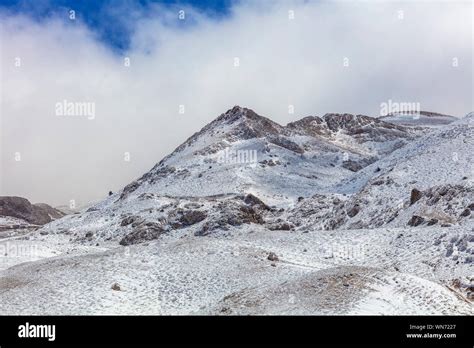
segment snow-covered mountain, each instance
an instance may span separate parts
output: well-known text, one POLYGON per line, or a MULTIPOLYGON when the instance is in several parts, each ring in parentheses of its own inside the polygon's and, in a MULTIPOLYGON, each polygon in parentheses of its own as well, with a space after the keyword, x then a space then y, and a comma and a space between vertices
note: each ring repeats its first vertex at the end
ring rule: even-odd
MULTIPOLYGON (((8 261, 3 276, 13 278, 25 273, 20 282, 41 272, 44 296, 58 308, 73 313, 186 313, 249 314, 262 313, 351 314, 355 313, 414 314, 423 306, 425 314, 472 314, 474 257, 474 170, 473 166, 474 134, 472 113, 461 119, 436 127, 414 127, 391 123, 364 115, 338 114, 306 117, 283 126, 248 109, 236 106, 220 116, 193 135, 146 173, 103 201, 82 212, 53 221, 17 243, 37 243, 43 256, 8 261), (93 307, 80 300, 67 309, 66 302, 50 296, 51 284, 58 282, 81 299, 79 281, 97 284, 86 294, 95 298, 93 307), (96 292, 106 291, 114 279, 130 292, 108 295, 106 302, 96 292), (129 304, 117 309, 115 295, 129 304), (162 300, 159 307, 153 303, 155 290, 162 300), (29 265, 12 267, 14 263, 39 260, 29 265)), ((36 313, 40 308, 22 307, 20 300, 35 293, 28 287, 24 290, 9 290, 6 298, 15 302, 7 308, 12 313, 36 313)))
POLYGON ((84 212, 49 225, 49 229, 74 231, 76 238, 83 238, 86 233, 101 238, 118 239, 127 244, 154 239, 164 233, 192 226, 199 235, 241 224, 261 224, 270 229, 289 229, 293 230, 392 227, 463 224, 470 219, 470 211, 474 208, 472 156, 473 130, 467 118, 428 132, 391 124, 368 116, 344 114, 327 114, 322 117, 310 116, 283 126, 257 114, 252 110, 236 106, 220 116, 192 136, 145 174, 114 195, 84 212))
MULTIPOLYGON (((182 214, 195 214, 205 230, 197 233, 206 233, 210 229, 218 229, 225 225, 221 220, 238 214, 237 220, 250 221, 257 220, 269 224, 270 228, 288 228, 289 223, 280 221, 281 213, 298 205, 301 200, 317 194, 340 195, 341 202, 346 199, 342 194, 355 192, 354 188, 344 190, 340 188, 341 183, 359 177, 360 171, 415 139, 420 134, 413 130, 381 121, 368 116, 344 114, 327 114, 322 117, 310 116, 283 126, 257 114, 252 110, 236 106, 220 116, 189 138, 173 152, 141 177, 128 185, 124 189, 80 215, 71 217, 73 228, 117 238, 134 230, 123 216, 133 215, 135 219, 150 224, 149 230, 152 239, 165 231, 173 230, 182 214), (241 209, 254 209, 254 205, 247 200, 258 202, 262 212, 243 213, 241 209), (185 208, 185 205, 202 208, 185 208)), ((50 228, 72 223, 66 219, 50 228)))
POLYGON ((310 194, 324 189, 334 184, 394 149, 403 145, 412 136, 411 132, 403 128, 365 116, 329 114, 322 117, 307 117, 284 127, 245 108, 235 107, 220 116, 186 141, 141 178, 127 186, 121 194, 120 199, 125 199, 131 195, 136 196, 143 193, 157 193, 161 195, 186 196, 204 196, 233 193, 256 192, 263 196, 269 195, 271 200, 276 195, 278 200, 310 194))

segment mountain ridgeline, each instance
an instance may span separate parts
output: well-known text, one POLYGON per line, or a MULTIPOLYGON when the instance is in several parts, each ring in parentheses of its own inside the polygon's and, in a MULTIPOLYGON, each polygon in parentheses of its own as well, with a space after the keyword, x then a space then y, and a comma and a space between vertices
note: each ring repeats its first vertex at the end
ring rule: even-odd
POLYGON ((140 243, 180 229, 198 236, 221 232, 240 226, 256 224, 272 230, 287 230, 296 231, 374 228, 381 226, 411 227, 459 225, 470 219, 474 201, 472 182, 473 129, 470 125, 470 118, 461 119, 441 127, 413 127, 394 124, 369 116, 345 114, 327 114, 321 117, 309 116, 283 126, 246 108, 235 106, 197 132, 145 174, 108 198, 79 215, 64 218, 45 227, 51 231, 72 234, 75 239, 83 241, 101 239, 116 240, 124 245, 140 243), (415 191, 417 199, 412 199, 415 191))

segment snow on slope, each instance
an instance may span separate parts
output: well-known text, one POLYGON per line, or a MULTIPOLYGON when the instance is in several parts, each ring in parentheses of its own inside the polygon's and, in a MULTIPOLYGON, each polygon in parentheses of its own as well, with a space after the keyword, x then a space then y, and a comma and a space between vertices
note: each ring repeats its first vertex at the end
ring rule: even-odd
POLYGON ((353 173, 343 164, 345 155, 350 161, 371 163, 380 153, 386 153, 403 144, 413 135, 403 128, 391 125, 369 117, 361 116, 328 114, 323 119, 312 117, 312 127, 306 127, 308 123, 303 120, 291 123, 284 128, 270 120, 256 114, 251 110, 235 106, 195 134, 141 178, 127 187, 122 198, 149 192, 175 196, 204 196, 227 193, 243 193, 250 189, 265 192, 270 191, 272 196, 277 192, 283 197, 295 197, 322 190, 353 173), (238 155, 255 154, 255 161, 238 160, 238 155), (237 156, 226 156, 226 148, 228 152, 237 156))
MULTIPOLYGON (((467 300, 465 289, 454 290, 452 283, 453 277, 465 283, 474 280, 465 277, 466 269, 460 268, 452 258, 444 255, 451 239, 460 230, 455 228, 448 230, 434 227, 428 231, 379 229, 350 231, 314 231, 307 233, 280 231, 269 231, 261 227, 248 225, 244 228, 214 234, 206 237, 167 235, 157 241, 125 247, 111 247, 105 251, 92 250, 88 253, 73 253, 17 265, 0 273, 1 311, 10 314, 285 314, 410 314, 417 313, 436 314, 474 314, 472 304, 467 300), (440 244, 433 243, 428 236, 442 237, 440 244), (271 262, 267 257, 273 252, 279 259, 271 262), (110 289, 116 282, 120 287, 120 292, 110 289)), ((46 235, 41 239, 54 245, 58 235, 46 235)))
POLYGON ((472 116, 436 129, 417 131, 360 115, 328 114, 321 118, 309 116, 284 127, 245 108, 235 107, 219 117, 190 138, 151 170, 119 192, 79 214, 63 217, 26 236, 0 240, 0 245, 41 246, 32 254, 5 258, 0 271, 0 311, 11 314, 372 314, 473 314, 474 222, 470 207, 473 202, 472 139, 472 116), (227 157, 226 151, 243 156, 243 161, 227 157), (113 283, 120 284, 120 291, 111 289, 113 283), (256 160, 250 160, 252 151, 256 151, 256 160), (267 259, 274 252, 278 258, 267 259))
POLYGON ((384 224, 391 226, 405 226, 414 215, 423 217, 427 220, 434 219, 441 223, 457 224, 470 219, 474 201, 474 128, 469 125, 468 119, 462 119, 445 127, 429 133, 388 155, 377 162, 364 168, 352 178, 341 183, 337 188, 338 192, 355 193, 347 206, 359 205, 360 211, 346 227, 356 224, 375 227, 384 224), (411 194, 414 189, 421 191, 421 199, 411 203, 411 194))
POLYGON ((457 121, 458 119, 452 116, 431 112, 421 111, 418 113, 396 113, 380 117, 381 120, 391 123, 404 126, 419 127, 440 127, 457 121))
MULTIPOLYGON (((217 206, 222 198, 231 197, 238 202, 233 203, 236 209, 244 210, 244 221, 263 220, 267 217, 273 225, 283 225, 278 216, 278 210, 292 208, 300 197, 309 197, 317 193, 331 193, 334 186, 371 163, 409 142, 417 133, 367 116, 344 114, 328 114, 321 118, 311 116, 289 124, 284 127, 245 108, 234 107, 196 133, 139 179, 126 186, 123 191, 113 195, 82 214, 69 217, 48 226, 45 230, 71 233, 76 238, 84 237, 87 233, 106 238, 120 238, 131 229, 123 221, 131 215, 138 215, 150 227, 141 233, 149 240, 164 232, 170 230, 169 226, 160 226, 155 223, 165 224, 182 210, 197 209, 189 214, 200 214, 204 211, 211 218, 211 210, 223 210, 217 206), (250 192, 272 208, 262 212, 254 212, 252 207, 241 206, 242 198, 250 192)), ((241 217, 220 216, 217 221, 207 223, 222 226, 240 224, 241 217)), ((228 207, 227 201, 220 204, 228 207)))
POLYGON ((67 217, 44 228, 47 233, 67 233, 74 240, 88 241, 92 244, 96 240, 117 240, 127 243, 154 239, 165 233, 192 225, 191 232, 202 235, 219 229, 250 223, 264 224, 271 229, 296 229, 302 231, 310 229, 369 228, 384 226, 417 226, 462 224, 472 218, 473 188, 472 148, 473 131, 468 117, 428 133, 410 133, 398 126, 394 126, 363 116, 328 114, 322 118, 307 117, 283 127, 247 109, 235 107, 219 117, 189 139, 147 173, 118 193, 80 215, 67 217), (218 161, 223 146, 231 147, 232 151, 256 151, 258 160, 251 163, 218 161), (354 158, 353 163, 367 161, 355 173, 343 167, 354 158), (380 159, 360 155, 373 146, 372 151, 376 151, 380 159), (245 199, 247 192, 257 197, 258 203, 249 203, 245 199), (352 141, 344 141, 345 147, 335 145, 343 137, 349 137, 352 141), (411 196, 416 190, 420 195, 414 203, 411 196))

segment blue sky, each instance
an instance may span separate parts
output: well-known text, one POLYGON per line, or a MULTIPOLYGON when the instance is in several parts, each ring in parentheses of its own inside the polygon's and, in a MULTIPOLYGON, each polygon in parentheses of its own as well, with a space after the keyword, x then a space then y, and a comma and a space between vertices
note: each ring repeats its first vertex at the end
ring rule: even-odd
MULTIPOLYGON (((192 6, 211 17, 221 18, 229 14, 229 10, 232 4, 239 0, 33 0, 0 0, 0 8, 16 14, 20 13, 28 15, 39 21, 66 13, 72 8, 76 13, 76 20, 83 22, 99 36, 101 40, 114 50, 123 51, 128 48, 130 41, 130 35, 133 29, 133 21, 138 14, 145 15, 150 7, 156 4, 179 7, 184 6, 192 6)), ((193 22, 191 17, 187 22, 179 21, 181 25, 188 25, 193 22)))

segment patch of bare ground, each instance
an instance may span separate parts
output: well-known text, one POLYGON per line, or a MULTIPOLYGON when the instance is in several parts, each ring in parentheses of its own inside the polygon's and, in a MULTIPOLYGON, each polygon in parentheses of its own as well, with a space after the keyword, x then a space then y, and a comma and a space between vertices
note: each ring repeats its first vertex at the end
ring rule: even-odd
POLYGON ((292 280, 286 281, 270 287, 263 286, 244 289, 225 296, 210 312, 214 314, 227 315, 246 315, 285 314, 297 313, 302 314, 321 314, 338 313, 343 314, 345 309, 350 308, 352 304, 363 297, 364 293, 370 290, 370 285, 374 280, 373 275, 379 271, 370 268, 351 266, 341 266, 312 272, 292 280))
POLYGON ((6 276, 0 278, 0 293, 10 290, 22 287, 30 283, 30 281, 27 281, 23 279, 22 279, 16 277, 6 276))

